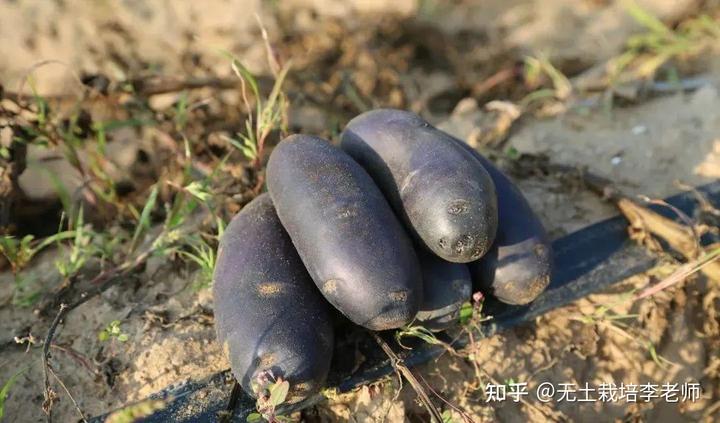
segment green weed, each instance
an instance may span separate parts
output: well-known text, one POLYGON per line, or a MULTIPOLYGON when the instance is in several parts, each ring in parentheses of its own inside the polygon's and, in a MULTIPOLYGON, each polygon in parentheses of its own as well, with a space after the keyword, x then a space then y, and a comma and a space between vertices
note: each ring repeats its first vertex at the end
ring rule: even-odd
POLYGON ((402 339, 408 337, 413 337, 418 338, 429 344, 447 346, 445 342, 439 340, 433 332, 422 326, 411 324, 399 329, 395 333, 395 339, 400 346, 407 349, 412 349, 402 344, 402 339))
POLYGON ((102 343, 110 339, 116 339, 120 342, 126 342, 129 338, 127 334, 122 332, 120 327, 121 323, 120 320, 114 320, 108 324, 105 328, 98 333, 98 338, 102 343))
POLYGON ((11 235, 4 235, 0 236, 0 253, 3 254, 10 264, 12 272, 16 274, 25 268, 36 255, 45 248, 56 242, 75 237, 75 231, 63 231, 55 234, 40 241, 36 241, 34 235, 27 235, 19 239, 11 235))
POLYGON ((273 130, 279 130, 283 133, 287 132, 286 121, 288 102, 286 96, 281 89, 291 65, 291 61, 285 64, 278 73, 271 91, 267 98, 263 101, 256 79, 248 69, 244 67, 240 61, 225 51, 224 53, 231 61, 231 67, 234 72, 241 82, 241 91, 244 104, 248 112, 248 116, 245 123, 245 131, 236 133, 238 138, 225 138, 229 143, 242 152, 244 156, 252 162, 255 167, 259 168, 264 152, 265 141, 273 130), (248 95, 248 86, 256 107, 252 107, 248 95))
POLYGON ((188 91, 183 91, 177 104, 175 110, 174 122, 176 131, 180 132, 184 130, 187 124, 188 118, 188 91))
POLYGON ((179 250, 178 254, 187 261, 195 263, 199 268, 200 273, 194 285, 194 289, 201 289, 207 287, 211 284, 216 261, 216 255, 215 248, 211 247, 204 239, 200 238, 190 242, 190 251, 184 250, 179 250))
POLYGON ((473 296, 472 301, 465 302, 462 306, 460 310, 459 323, 460 321, 461 326, 467 330, 473 330, 471 329, 479 330, 481 324, 492 319, 492 316, 488 316, 483 313, 484 300, 485 298, 482 293, 476 292, 473 296))
POLYGON ((5 402, 9 394, 12 387, 17 381, 21 374, 29 369, 29 367, 25 367, 14 374, 6 381, 0 390, 0 422, 3 418, 5 413, 5 402))
POLYGON ((639 317, 637 314, 617 314, 610 310, 616 306, 633 300, 635 295, 634 289, 619 296, 617 300, 608 305, 601 305, 596 308, 592 314, 585 314, 571 317, 571 320, 579 321, 584 324, 600 326, 612 331, 629 340, 640 347, 646 349, 651 358, 659 367, 664 368, 669 364, 673 366, 674 363, 658 354, 654 345, 651 341, 633 329, 622 321, 639 317))
POLYGON ((544 56, 537 57, 527 56, 524 61, 524 80, 529 86, 534 87, 541 85, 543 79, 548 78, 554 87, 551 89, 542 89, 534 91, 527 95, 519 104, 524 108, 534 101, 546 98, 555 98, 558 100, 567 100, 573 91, 572 85, 568 78, 559 70, 544 56))
POLYGON ((78 272, 92 255, 92 251, 89 247, 92 240, 92 235, 88 227, 84 226, 83 215, 83 209, 80 208, 74 229, 74 236, 69 255, 63 260, 58 260, 55 264, 57 269, 62 276, 67 278, 78 272))
POLYGON ((18 307, 25 308, 30 307, 36 303, 40 297, 41 293, 38 287, 38 278, 36 272, 23 272, 20 274, 15 274, 12 300, 12 304, 18 307))
POLYGON ((623 4, 629 14, 638 24, 642 25, 646 32, 632 36, 628 39, 625 52, 613 59, 608 66, 610 85, 637 79, 648 79, 653 77, 662 66, 674 59, 685 59, 693 57, 708 49, 718 45, 720 41, 720 22, 706 15, 701 15, 683 22, 674 30, 642 8, 633 0, 624 0, 623 4))
POLYGON ((158 184, 154 185, 138 218, 138 222, 131 241, 129 251, 131 254, 136 248, 140 237, 151 227, 150 214, 154 210, 157 200, 159 190, 158 189, 158 184))
POLYGON ((286 401, 290 386, 289 382, 280 377, 274 378, 271 372, 267 371, 259 374, 252 383, 252 389, 256 396, 256 408, 257 412, 252 413, 247 416, 247 422, 252 423, 266 421, 270 423, 287 422, 293 421, 285 416, 277 414, 276 409, 282 405, 286 401))

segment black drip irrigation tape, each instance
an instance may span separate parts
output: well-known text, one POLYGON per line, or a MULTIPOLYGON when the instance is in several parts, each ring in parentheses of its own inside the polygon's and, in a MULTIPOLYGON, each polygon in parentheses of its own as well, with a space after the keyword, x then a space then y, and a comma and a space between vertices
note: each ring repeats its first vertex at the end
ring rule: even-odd
MULTIPOLYGON (((563 306, 592 293, 600 291, 631 276, 648 270, 655 265, 657 259, 627 238, 627 221, 621 216, 616 216, 562 237, 553 242, 555 266, 555 273, 548 289, 529 306, 510 306, 487 300, 483 312, 494 317, 483 324, 478 338, 489 337, 498 332, 532 321, 537 317, 549 311, 563 306)), ((226 370, 199 381, 192 381, 169 387, 149 397, 166 401, 165 407, 140 421, 151 423, 170 422, 202 422, 217 421, 219 414, 226 411, 234 383, 232 375, 226 370)), ((336 388, 338 392, 347 392, 361 385, 375 381, 394 372, 392 365, 376 343, 367 336, 367 341, 360 343, 365 360, 358 370, 348 376, 349 370, 343 371, 334 362, 327 386, 336 388)), ((443 348, 418 342, 411 350, 402 350, 397 354, 410 367, 425 363, 443 352, 443 348)), ((698 206, 696 198, 691 191, 668 197, 665 201, 690 216, 694 215, 698 206)), ((245 422, 248 414, 254 410, 254 401, 243 393, 236 399, 232 417, 226 421, 245 422)), ((714 205, 720 204, 720 181, 696 188, 714 205)), ((282 411, 288 412, 309 406, 323 399, 318 395, 282 411)), ((651 206, 654 211, 673 219, 677 217, 667 207, 651 206)), ((90 422, 99 423, 105 420, 108 414, 92 418, 90 422)), ((461 338, 453 342, 456 347, 462 347, 468 340, 461 338)), ((718 240, 704 238, 702 243, 707 244, 718 240)), ((335 353, 348 355, 350 351, 335 353)))

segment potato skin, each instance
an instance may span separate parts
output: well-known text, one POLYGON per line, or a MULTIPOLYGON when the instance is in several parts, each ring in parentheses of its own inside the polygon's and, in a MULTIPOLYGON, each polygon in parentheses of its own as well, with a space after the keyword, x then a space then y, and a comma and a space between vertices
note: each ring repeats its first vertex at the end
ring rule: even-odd
POLYGON ((479 260, 469 264, 475 288, 494 296, 504 303, 516 305, 523 305, 531 302, 546 289, 551 279, 553 268, 552 244, 541 222, 521 192, 512 181, 487 159, 462 141, 454 139, 456 143, 477 159, 488 171, 494 182, 498 197, 499 224, 495 242, 489 253, 479 260))
POLYGON ((419 116, 410 112, 391 109, 378 109, 361 114, 350 121, 342 134, 341 147, 368 171, 416 239, 441 258, 452 262, 465 263, 479 259, 488 251, 494 239, 498 220, 495 191, 492 180, 485 169, 452 143, 445 140, 450 136, 433 127, 419 116))
POLYGON ((267 165, 267 185, 280 218, 308 271, 325 298, 353 322, 373 330, 382 330, 400 327, 413 319, 421 303, 422 289, 419 265, 409 237, 369 175, 349 156, 323 139, 305 135, 294 135, 284 139, 274 150, 267 165))
POLYGON ((274 376, 281 376, 290 382, 289 402, 297 402, 319 391, 325 383, 333 350, 333 329, 329 314, 329 306, 317 290, 276 215, 270 196, 263 193, 247 205, 236 215, 226 229, 220 243, 214 277, 213 291, 216 328, 219 340, 229 356, 233 374, 248 394, 253 395, 251 383, 260 371, 270 370, 274 376))
POLYGON ((419 324, 433 331, 441 331, 459 323, 459 315, 462 304, 470 298, 472 291, 472 282, 470 272, 466 264, 452 263, 444 260, 420 248, 417 252, 421 265, 424 291, 422 304, 416 318, 419 324))

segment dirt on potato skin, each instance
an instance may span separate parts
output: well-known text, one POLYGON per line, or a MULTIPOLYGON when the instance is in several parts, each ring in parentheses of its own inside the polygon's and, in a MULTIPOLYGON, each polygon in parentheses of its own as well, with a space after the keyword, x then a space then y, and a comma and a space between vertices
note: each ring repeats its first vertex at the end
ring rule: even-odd
MULTIPOLYGON (((446 10, 428 9, 403 1, 366 6, 358 0, 343 6, 322 1, 284 3, 278 10, 258 9, 258 2, 211 2, 202 7, 180 5, 164 9, 129 1, 86 7, 82 2, 45 3, 22 1, 0 3, 0 27, 5 35, 25 22, 0 49, 0 54, 15 60, 0 64, 0 77, 5 88, 15 90, 30 67, 42 59, 59 58, 65 63, 43 66, 34 72, 40 93, 76 92, 74 72, 106 74, 115 79, 140 75, 155 67, 160 74, 191 76, 232 75, 226 61, 210 52, 216 45, 232 50, 254 71, 267 74, 265 52, 252 14, 226 11, 259 10, 270 34, 285 34, 277 50, 297 64, 288 86, 296 93, 290 113, 290 129, 330 137, 364 107, 391 106, 419 111, 434 123, 443 123, 462 97, 473 94, 480 103, 495 98, 516 98, 524 89, 514 80, 481 94, 477 84, 499 70, 514 66, 523 53, 545 52, 564 69, 580 71, 618 52, 627 36, 638 28, 615 1, 567 1, 459 2, 446 10)), ((563 383, 701 381, 707 396, 695 403, 609 404, 562 403, 519 405, 512 402, 485 404, 481 395, 468 389, 475 381, 472 363, 446 355, 417 369, 437 391, 479 421, 541 421, 558 419, 697 421, 720 399, 718 377, 720 346, 718 287, 698 277, 641 303, 614 305, 624 292, 668 274, 663 267, 541 317, 534 322, 477 343, 475 355, 484 372, 496 380, 563 383), (645 348, 612 327, 572 320, 609 304, 616 313, 638 314, 630 329, 655 343, 657 354, 678 365, 658 366, 645 348)), ((97 415, 186 380, 198 380, 229 366, 215 339, 210 291, 191 287, 197 275, 192 268, 153 258, 143 271, 71 312, 61 325, 52 350, 52 365, 87 417, 97 415), (98 333, 116 319, 128 340, 98 340, 98 333)), ((569 112, 551 119, 522 118, 499 153, 511 147, 522 153, 546 154, 556 163, 584 167, 610 178, 628 193, 662 197, 676 192, 675 179, 694 185, 718 178, 719 108, 717 83, 686 94, 663 95, 607 114, 596 110, 589 114, 569 112)), ((38 318, 31 307, 15 307, 13 276, 6 270, 0 277, 0 384, 22 370, 5 403, 6 421, 43 421, 41 344, 52 318, 38 318), (28 349, 12 339, 31 335, 36 343, 28 349)), ((516 180, 555 238, 617 213, 613 206, 582 187, 551 175, 516 180)), ((333 398, 294 417, 322 421, 424 421, 428 417, 407 385, 397 394, 398 384, 390 380, 333 398)), ((116 132, 111 141, 120 170, 134 164, 139 146, 153 152, 147 142, 161 135, 146 129, 116 132)), ((50 249, 34 260, 29 273, 33 285, 48 292, 62 283, 53 266, 58 253, 50 249)), ((692 13, 697 1, 639 2, 669 23, 692 13)), ((74 421, 80 417, 62 387, 54 383, 59 398, 52 408, 56 421, 74 421)), ((466 140, 479 117, 457 116, 445 129, 466 140)), ((158 112, 170 111, 180 97, 179 92, 151 97, 151 107, 158 112)), ((202 133, 203 142, 215 149, 218 133, 231 133, 237 126, 222 122, 202 133)), ((225 103, 208 105, 209 112, 240 103, 236 92, 216 94, 225 103)), ((201 102, 217 93, 201 90, 194 100, 201 102)), ((241 119, 238 112, 225 119, 241 119)))

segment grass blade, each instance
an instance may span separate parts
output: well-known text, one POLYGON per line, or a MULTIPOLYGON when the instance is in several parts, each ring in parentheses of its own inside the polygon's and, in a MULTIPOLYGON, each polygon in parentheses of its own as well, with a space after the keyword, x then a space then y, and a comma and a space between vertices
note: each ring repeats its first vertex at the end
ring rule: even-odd
POLYGON ((132 240, 130 247, 131 253, 136 247, 137 241, 144 231, 150 227, 150 214, 155 206, 159 190, 158 189, 158 184, 154 185, 149 197, 142 211, 135 231, 132 240))
POLYGON ((654 33, 665 35, 673 36, 673 32, 660 20, 641 7, 633 0, 624 0, 623 5, 630 16, 639 24, 645 27, 654 33))
POLYGON ((30 367, 25 367, 16 373, 7 380, 0 390, 0 420, 2 420, 4 416, 5 410, 5 402, 9 394, 12 387, 16 382, 20 375, 26 371, 30 367))

